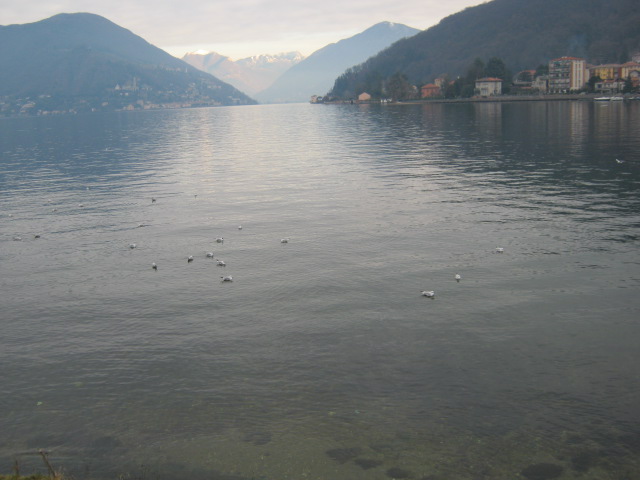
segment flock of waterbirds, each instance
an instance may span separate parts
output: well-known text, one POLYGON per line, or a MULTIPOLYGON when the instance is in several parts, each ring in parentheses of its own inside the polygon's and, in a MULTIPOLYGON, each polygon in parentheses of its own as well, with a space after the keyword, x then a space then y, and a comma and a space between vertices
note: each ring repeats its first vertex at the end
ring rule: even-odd
MULTIPOLYGON (((210 259, 215 259, 217 266, 226 267, 225 261, 215 257, 213 252, 209 251, 205 256, 210 259)), ((436 295, 435 290, 421 290, 421 295, 428 298, 434 299, 436 295)), ((230 275, 224 275, 220 277, 222 282, 232 282, 234 278, 230 275)), ((502 254, 504 251, 504 247, 496 247, 494 253, 502 254)), ((214 241, 219 244, 224 244, 224 237, 217 237, 214 241)), ((280 243, 285 244, 289 244, 290 238, 286 237, 280 239, 280 243)), ((462 279, 461 274, 455 274, 454 277, 455 281, 459 283, 462 279)), ((152 262, 151 267, 154 271, 158 271, 158 266, 156 262, 152 262)), ((190 254, 187 258, 187 263, 190 263, 194 261, 194 256, 190 254)), ((137 248, 137 243, 131 243, 127 246, 131 249, 137 248)), ((14 236, 13 241, 22 241, 22 236, 14 236)), ((157 202, 157 198, 153 197, 151 199, 152 205, 157 202)), ((33 238, 37 239, 41 238, 41 234, 35 234, 33 238)), ((142 223, 137 226, 140 227, 144 227, 148 225, 142 223)), ((238 231, 243 229, 242 225, 238 225, 238 231)), ((617 163, 622 163, 622 160, 616 159, 617 163)), ((13 215, 9 213, 8 217, 13 217, 13 215)), ((79 204, 80 208, 84 206, 83 204, 79 204)), ((197 194, 193 196, 197 199, 197 194)), ((55 212, 58 209, 54 209, 55 212)))
MULTIPOLYGON (((436 294, 434 290, 425 291, 421 291, 421 295, 428 298, 434 299, 436 294)), ((223 282, 233 282, 233 276, 227 275, 229 276, 220 276, 223 282)), ((496 247, 494 253, 504 253, 504 247, 496 247)), ((217 266, 226 266, 226 263, 222 260, 216 259, 217 266)), ((454 278, 458 283, 462 280, 462 276, 459 274, 455 274, 454 278)), ((224 243, 224 237, 219 237, 215 239, 216 243, 224 243)), ((206 258, 214 258, 214 252, 206 252, 206 258)), ((289 243, 290 238, 283 238, 279 241, 283 244, 289 243)), ((190 263, 194 261, 194 257, 191 255, 187 257, 187 262, 190 263)), ((158 267, 156 263, 152 263, 152 268, 157 271, 158 267)), ((137 244, 130 244, 130 248, 135 248, 137 244)), ((237 229, 242 231, 243 227, 240 224, 237 229)), ((152 203, 156 203, 156 198, 152 197, 152 203)))
MULTIPOLYGON (((214 253, 210 251, 205 254, 206 258, 213 259, 216 261, 216 265, 222 267, 226 267, 226 262, 221 259, 215 258, 214 253)), ((234 278, 230 275, 224 275, 220 277, 222 282, 232 282, 234 278)), ((224 244, 224 237, 217 237, 214 241, 219 244, 224 244)), ((280 243, 285 244, 289 243, 290 239, 287 237, 280 239, 280 243)), ((156 262, 151 263, 151 267, 154 271, 158 271, 158 266, 156 262)), ((187 258, 187 263, 190 263, 194 261, 194 256, 190 254, 187 258)), ((137 248, 137 243, 130 243, 128 248, 133 249, 137 248)), ((151 199, 152 204, 157 203, 157 199, 153 196, 151 199)), ((238 225, 238 231, 243 229, 242 225, 238 225)), ((143 224, 139 224, 138 227, 144 227, 148 225, 143 224)), ((193 198, 197 198, 197 194, 195 194, 193 198)), ((40 235, 37 235, 36 238, 40 238, 40 235)))

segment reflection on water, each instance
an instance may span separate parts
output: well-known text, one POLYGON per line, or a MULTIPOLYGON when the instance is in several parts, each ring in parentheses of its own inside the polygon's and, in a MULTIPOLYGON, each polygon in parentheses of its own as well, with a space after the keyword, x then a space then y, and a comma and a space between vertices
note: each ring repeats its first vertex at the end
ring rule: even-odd
POLYGON ((35 450, 48 448, 52 461, 81 478, 138 477, 387 479, 638 478, 639 429, 637 367, 640 205, 638 198, 640 105, 635 103, 529 102, 438 105, 268 106, 43 118, 0 119, 0 207, 1 317, 0 358, 6 395, 0 399, 0 469, 8 470, 17 455, 24 470, 41 468, 35 450), (205 256, 208 250, 227 262, 224 268, 205 256), (420 290, 436 290, 435 300, 420 296, 420 290), (233 283, 219 282, 222 274, 234 276, 233 283))

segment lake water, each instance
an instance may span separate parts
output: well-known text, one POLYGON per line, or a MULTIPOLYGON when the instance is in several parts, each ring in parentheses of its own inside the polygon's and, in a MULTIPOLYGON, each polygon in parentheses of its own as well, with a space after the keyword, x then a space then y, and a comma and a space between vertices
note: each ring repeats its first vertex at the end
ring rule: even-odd
POLYGON ((45 448, 52 464, 78 479, 203 479, 214 480, 505 479, 639 479, 640 468, 640 102, 533 102, 517 103, 398 105, 279 105, 52 117, 0 119, 0 372, 0 472, 9 473, 16 459, 23 474, 45 470, 37 451, 45 448), (423 290, 435 290, 435 298, 421 296, 423 290), (222 268, 206 252, 227 263, 222 268))

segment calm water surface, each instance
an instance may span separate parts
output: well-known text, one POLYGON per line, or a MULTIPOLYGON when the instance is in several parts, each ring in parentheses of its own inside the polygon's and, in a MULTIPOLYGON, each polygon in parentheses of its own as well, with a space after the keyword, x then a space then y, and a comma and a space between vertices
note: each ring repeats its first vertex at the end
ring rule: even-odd
POLYGON ((34 452, 46 448, 53 464, 78 478, 333 480, 406 478, 421 479, 640 479, 640 101, 598 106, 587 101, 525 104, 346 106, 284 105, 0 120, 0 364, 3 394, 0 398, 0 471, 9 472, 16 458, 25 474, 44 469, 34 452), (421 290, 435 290, 434 300, 421 296, 421 290), (210 250, 226 267, 205 256, 210 250))

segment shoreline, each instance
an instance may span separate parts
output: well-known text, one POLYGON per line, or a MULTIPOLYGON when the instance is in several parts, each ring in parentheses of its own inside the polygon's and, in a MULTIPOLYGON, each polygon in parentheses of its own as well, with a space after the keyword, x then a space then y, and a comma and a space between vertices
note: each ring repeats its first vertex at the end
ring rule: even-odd
MULTIPOLYGON (((409 100, 392 102, 370 101, 356 101, 322 102, 325 104, 382 104, 386 103, 397 104, 421 104, 444 103, 493 103, 516 102, 531 102, 554 101, 595 101, 595 99, 608 95, 596 94, 551 94, 549 95, 505 95, 486 97, 477 97, 446 99, 442 98, 409 100)), ((615 95, 621 97, 625 100, 640 100, 640 96, 636 95, 632 96, 626 95, 615 95)))

